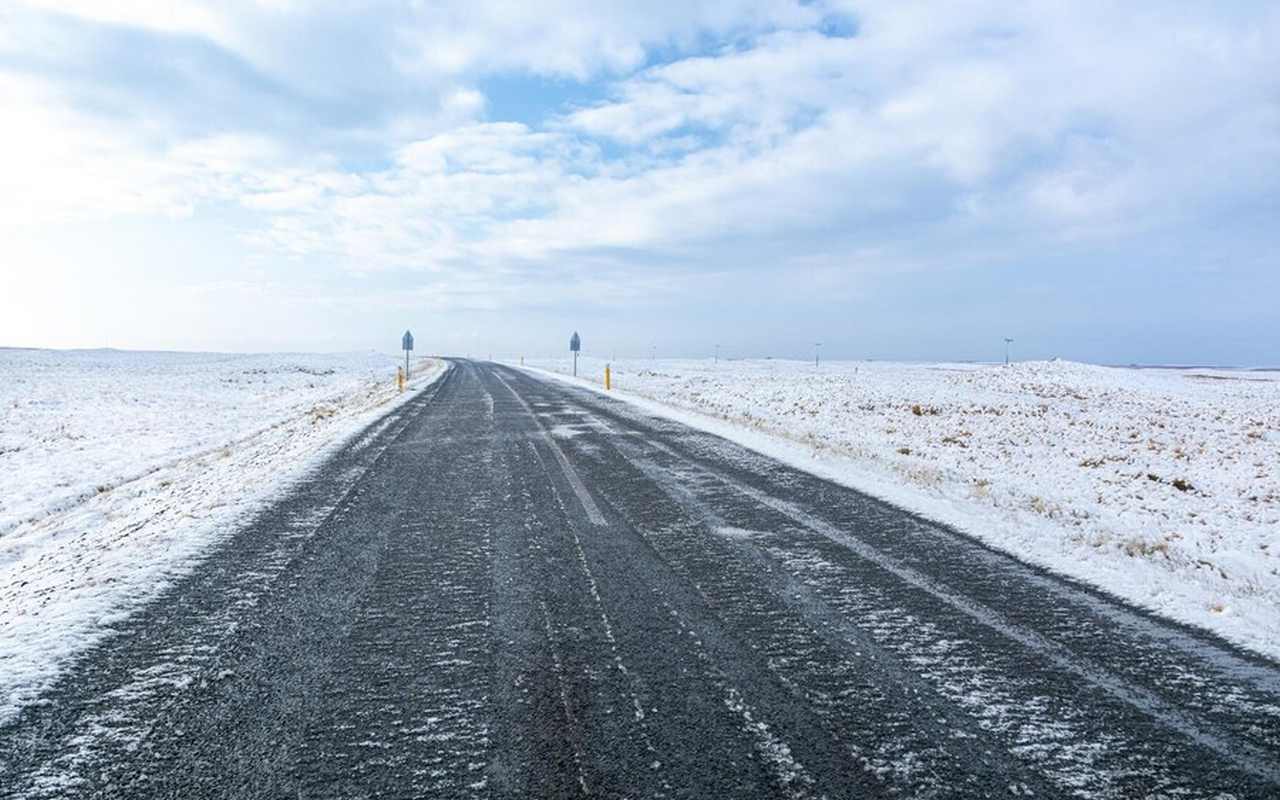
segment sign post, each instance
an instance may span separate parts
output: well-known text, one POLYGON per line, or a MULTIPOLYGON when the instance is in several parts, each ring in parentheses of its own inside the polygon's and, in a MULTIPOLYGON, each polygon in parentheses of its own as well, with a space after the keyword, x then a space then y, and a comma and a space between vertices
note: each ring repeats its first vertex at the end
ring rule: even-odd
POLYGON ((570 341, 570 349, 573 353, 574 361, 573 373, 574 377, 577 377, 578 371, 578 357, 581 347, 581 340, 578 333, 575 331, 572 335, 570 341))
POLYGON ((414 338, 411 332, 406 330, 402 338, 402 348, 405 353, 405 376, 407 381, 409 375, 410 353, 414 348, 414 338))

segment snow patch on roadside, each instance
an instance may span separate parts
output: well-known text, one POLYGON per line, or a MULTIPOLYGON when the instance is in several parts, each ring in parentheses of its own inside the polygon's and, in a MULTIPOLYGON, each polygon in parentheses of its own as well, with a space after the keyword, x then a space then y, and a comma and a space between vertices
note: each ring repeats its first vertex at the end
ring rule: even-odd
POLYGON ((0 350, 0 621, 0 724, 53 682, 70 659, 110 633, 111 627, 177 580, 249 516, 289 489, 343 444, 365 447, 386 424, 376 420, 445 372, 443 361, 422 359, 410 392, 397 394, 394 384, 396 359, 376 354, 262 355, 88 351, 0 350))
MULTIPOLYGON (((1122 598, 1175 619, 1211 630, 1265 655, 1280 659, 1280 417, 1280 373, 1230 370, 1136 370, 1063 362, 1031 362, 1012 365, 855 363, 808 364, 782 361, 613 361, 614 395, 654 414, 691 425, 949 525, 1021 558, 1088 582, 1122 598)), ((569 360, 527 361, 530 367, 566 381, 601 389, 593 382, 568 378, 569 360)), ((583 358, 580 372, 602 376, 604 360, 583 358)))

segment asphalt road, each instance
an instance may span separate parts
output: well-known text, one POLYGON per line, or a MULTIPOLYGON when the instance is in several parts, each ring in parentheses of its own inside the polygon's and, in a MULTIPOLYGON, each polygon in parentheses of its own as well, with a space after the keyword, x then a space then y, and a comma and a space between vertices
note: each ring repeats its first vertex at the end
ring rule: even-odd
POLYGON ((494 365, 459 361, 443 380, 369 430, 83 659, 64 682, 0 733, 0 796, 153 798, 784 797, 1280 797, 1280 669, 1199 633, 1164 622, 988 549, 934 524, 678 424, 656 420, 594 393, 494 365))

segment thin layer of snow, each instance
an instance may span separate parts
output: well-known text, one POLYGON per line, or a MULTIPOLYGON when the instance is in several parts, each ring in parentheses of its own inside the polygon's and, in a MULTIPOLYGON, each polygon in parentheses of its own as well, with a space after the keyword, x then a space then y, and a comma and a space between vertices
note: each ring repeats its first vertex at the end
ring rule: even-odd
POLYGON ((113 623, 158 594, 247 517, 318 464, 323 457, 445 371, 441 360, 421 360, 410 391, 398 395, 394 382, 397 360, 377 353, 256 355, 0 349, 0 723, 37 697, 69 659, 106 635, 113 623))
MULTIPOLYGON (((636 360, 612 362, 614 395, 938 520, 1026 560, 1091 583, 1119 597, 1175 619, 1211 630, 1258 652, 1280 660, 1280 373, 1206 369, 1136 370, 1057 361, 999 365, 838 362, 820 365, 776 360, 730 361, 636 360)), ((599 387, 606 361, 583 357, 579 383, 599 387)), ((572 360, 526 360, 527 365, 568 380, 572 360)))

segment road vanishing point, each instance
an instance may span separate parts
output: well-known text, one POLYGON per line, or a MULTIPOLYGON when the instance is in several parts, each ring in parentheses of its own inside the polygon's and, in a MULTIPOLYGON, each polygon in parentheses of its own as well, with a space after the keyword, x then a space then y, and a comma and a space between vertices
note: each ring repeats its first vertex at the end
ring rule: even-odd
POLYGON ((0 796, 7 798, 764 798, 927 797, 1280 798, 1280 667, 1202 633, 1157 618, 892 506, 584 388, 496 364, 455 360, 441 379, 376 423, 228 538, 193 570, 75 663, 53 689, 0 730, 0 796))

